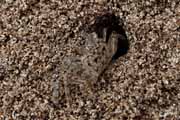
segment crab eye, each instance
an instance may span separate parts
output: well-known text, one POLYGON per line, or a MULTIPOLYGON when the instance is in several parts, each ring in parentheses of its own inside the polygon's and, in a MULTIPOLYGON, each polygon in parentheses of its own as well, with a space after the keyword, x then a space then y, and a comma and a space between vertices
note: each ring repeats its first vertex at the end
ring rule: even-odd
POLYGON ((105 46, 103 46, 102 51, 105 51, 106 50, 105 46))

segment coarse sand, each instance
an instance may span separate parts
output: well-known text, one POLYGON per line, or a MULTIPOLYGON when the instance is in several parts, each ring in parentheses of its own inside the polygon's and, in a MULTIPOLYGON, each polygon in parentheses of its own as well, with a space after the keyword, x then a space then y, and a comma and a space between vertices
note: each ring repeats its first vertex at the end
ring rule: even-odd
POLYGON ((102 0, 0 0, 0 120, 129 120, 158 120, 162 119, 167 120, 180 120, 180 2, 177 0, 102 0), (123 20, 126 33, 130 44, 128 53, 118 59, 104 72, 102 76, 93 86, 93 97, 91 97, 83 91, 81 91, 78 85, 71 86, 72 104, 71 109, 67 108, 65 99, 63 82, 59 73, 61 70, 60 65, 64 56, 70 52, 73 46, 78 40, 79 31, 88 23, 90 23, 96 16, 106 12, 112 12, 123 20), (58 87, 57 88, 60 92, 58 105, 52 104, 52 81, 57 80, 58 87))

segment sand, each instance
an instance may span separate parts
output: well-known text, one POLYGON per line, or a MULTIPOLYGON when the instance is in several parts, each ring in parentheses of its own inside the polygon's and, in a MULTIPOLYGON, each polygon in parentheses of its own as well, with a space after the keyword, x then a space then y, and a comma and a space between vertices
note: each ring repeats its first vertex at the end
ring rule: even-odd
POLYGON ((125 120, 129 119, 136 120, 157 120, 161 119, 170 120, 180 120, 180 27, 180 5, 178 0, 170 0, 172 1, 163 0, 159 3, 155 0, 148 0, 144 1, 140 0, 86 0, 9 0, 1 0, 0 3, 0 119, 5 120, 98 120, 125 120), (71 50, 73 45, 78 41, 78 34, 83 25, 94 19, 98 15, 106 12, 112 12, 124 21, 124 27, 130 44, 128 53, 120 58, 105 71, 100 79, 93 85, 93 97, 88 95, 85 91, 81 90, 78 85, 71 86, 72 104, 71 108, 67 108, 64 92, 64 86, 60 74, 61 69, 60 67, 62 58, 71 50), (62 91, 59 97, 59 102, 57 106, 52 103, 52 83, 53 79, 57 81, 59 91, 62 91))

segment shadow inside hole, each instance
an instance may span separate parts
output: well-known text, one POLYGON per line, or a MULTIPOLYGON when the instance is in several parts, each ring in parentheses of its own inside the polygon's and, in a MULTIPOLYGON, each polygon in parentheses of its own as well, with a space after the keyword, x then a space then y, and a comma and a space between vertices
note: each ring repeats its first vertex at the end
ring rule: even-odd
POLYGON ((106 14, 99 16, 96 18, 95 22, 92 27, 92 30, 96 32, 99 38, 102 38, 103 36, 103 30, 106 28, 107 29, 106 34, 106 42, 110 41, 109 40, 109 36, 110 37, 113 31, 115 31, 118 35, 119 33, 119 36, 117 44, 117 50, 113 56, 112 59, 112 61, 114 61, 119 58, 119 57, 124 55, 128 52, 129 48, 129 41, 128 41, 126 33, 124 29, 123 28, 124 25, 122 19, 121 19, 113 14, 114 13, 106 13, 106 14))

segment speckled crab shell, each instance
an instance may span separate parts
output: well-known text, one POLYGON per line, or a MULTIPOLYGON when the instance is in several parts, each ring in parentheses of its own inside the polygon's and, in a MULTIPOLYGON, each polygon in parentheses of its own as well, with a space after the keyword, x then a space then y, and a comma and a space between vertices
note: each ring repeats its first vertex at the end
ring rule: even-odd
MULTIPOLYGON (((83 44, 78 44, 72 48, 72 53, 67 55, 62 61, 61 72, 61 76, 63 76, 65 88, 65 94, 66 94, 68 98, 70 93, 68 89, 68 84, 91 84, 95 82, 102 73, 112 61, 115 58, 113 58, 117 53, 119 48, 118 47, 119 42, 117 41, 121 40, 121 36, 122 38, 127 36, 123 36, 125 33, 120 34, 121 30, 120 32, 117 27, 121 27, 118 24, 118 20, 115 15, 109 13, 97 18, 94 24, 90 26, 90 31, 82 30, 79 34, 79 43, 85 43, 83 44)), ((114 57, 118 58, 119 53, 114 57)))

